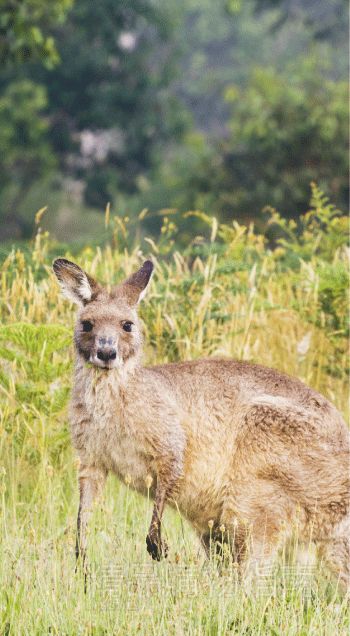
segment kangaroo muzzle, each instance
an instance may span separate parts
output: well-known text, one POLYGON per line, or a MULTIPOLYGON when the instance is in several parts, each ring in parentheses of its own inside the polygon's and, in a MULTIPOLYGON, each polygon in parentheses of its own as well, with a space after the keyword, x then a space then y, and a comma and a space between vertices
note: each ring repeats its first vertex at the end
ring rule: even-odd
POLYGON ((113 366, 113 362, 117 360, 116 338, 111 337, 107 337, 102 336, 97 338, 96 343, 96 351, 95 355, 91 356, 90 361, 97 365, 102 367, 109 368, 113 366))
POLYGON ((97 351, 97 358, 102 361, 107 362, 116 359, 116 349, 114 348, 99 348, 97 351))

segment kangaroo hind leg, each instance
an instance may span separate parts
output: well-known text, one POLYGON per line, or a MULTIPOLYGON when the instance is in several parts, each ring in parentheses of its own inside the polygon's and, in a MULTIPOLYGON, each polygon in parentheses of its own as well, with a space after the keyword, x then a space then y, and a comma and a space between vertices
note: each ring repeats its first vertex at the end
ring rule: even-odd
POLYGON ((341 591, 350 598, 350 514, 334 527, 334 531, 324 540, 318 542, 318 548, 320 557, 328 567, 331 572, 337 577, 341 591))

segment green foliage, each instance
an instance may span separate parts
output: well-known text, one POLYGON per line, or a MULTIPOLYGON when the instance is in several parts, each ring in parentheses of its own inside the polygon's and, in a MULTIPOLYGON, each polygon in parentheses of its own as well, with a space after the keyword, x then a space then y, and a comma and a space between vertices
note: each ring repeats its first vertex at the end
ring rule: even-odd
POLYGON ((69 391, 69 377, 70 365, 67 353, 67 346, 71 341, 71 333, 61 325, 36 325, 21 323, 16 323, 0 327, 0 357, 2 361, 2 368, 0 374, 0 392, 8 396, 11 407, 11 416, 2 423, 7 436, 11 436, 13 443, 13 452, 28 462, 33 467, 43 460, 43 456, 52 463, 59 461, 60 453, 68 444, 67 430, 62 415, 66 405, 69 391))
POLYGON ((68 10, 71 6, 73 0, 51 0, 47 2, 43 0, 0 0, 0 64, 23 63, 37 58, 48 67, 52 67, 59 62, 59 57, 52 34, 53 27, 58 23, 63 21, 68 10))
POLYGON ((167 11, 147 0, 135 0, 126 7, 124 0, 101 0, 96 3, 77 0, 66 23, 56 31, 56 42, 62 63, 50 72, 34 68, 31 76, 48 87, 48 110, 53 121, 50 134, 54 148, 69 175, 84 179, 86 184, 85 199, 88 204, 104 208, 107 201, 112 199, 118 191, 130 193, 137 189, 137 181, 155 162, 159 148, 169 139, 169 134, 181 134, 182 122, 174 101, 165 91, 174 74, 174 58, 167 42, 171 37, 172 23, 167 11), (84 151, 80 136, 83 131, 88 131, 93 147, 84 151))
POLYGON ((302 3, 296 2, 293 0, 255 0, 256 8, 256 12, 259 14, 269 9, 280 9, 277 13, 276 22, 273 26, 273 31, 275 31, 288 21, 296 21, 308 27, 312 32, 315 39, 322 40, 328 38, 335 43, 339 43, 339 39, 344 39, 344 44, 347 37, 347 28, 345 16, 348 7, 346 0, 330 0, 320 9, 320 3, 316 0, 308 0, 302 3))
MULTIPOLYGON (((344 82, 346 63, 339 51, 344 45, 346 18, 343 0, 318 3, 314 0, 301 5, 298 0, 214 3, 207 0, 153 2, 149 0, 102 0, 98 3, 77 0, 63 21, 69 0, 44 3, 38 0, 5 3, 4 19, 7 24, 10 6, 15 7, 13 15, 25 23, 31 20, 44 39, 50 28, 61 61, 50 70, 41 63, 52 59, 46 55, 29 55, 29 64, 6 65, 1 82, 3 95, 25 82, 32 82, 32 91, 46 91, 45 103, 32 114, 32 130, 43 129, 39 143, 28 135, 27 154, 31 143, 32 163, 23 187, 22 161, 11 161, 11 180, 1 187, 0 218, 5 219, 0 238, 32 235, 28 219, 37 207, 50 203, 50 230, 66 240, 80 239, 82 229, 89 238, 96 226, 95 241, 104 239, 97 216, 109 201, 121 215, 135 217, 140 209, 149 208, 147 232, 158 234, 162 208, 202 210, 225 221, 235 218, 246 223, 253 219, 263 231, 264 219, 261 209, 268 205, 278 208, 282 215, 296 218, 307 206, 309 181, 316 180, 338 206, 347 205, 346 159, 347 95, 344 82), (55 164, 56 170, 51 176, 49 168, 55 164)), ((12 135, 11 150, 20 157, 22 149, 20 122, 18 135, 12 135)), ((194 217, 185 220, 181 237, 190 239, 193 223, 198 224, 194 217)))
POLYGON ((309 261, 315 254, 330 263, 335 259, 340 248, 348 244, 348 236, 349 222, 348 218, 330 202, 328 198, 316 184, 312 182, 311 187, 312 194, 310 204, 310 210, 305 214, 299 217, 298 221, 285 219, 276 210, 271 210, 271 216, 268 222, 270 226, 277 226, 283 235, 277 238, 277 243, 283 247, 285 258, 288 265, 296 257, 309 261))
POLYGON ((301 269, 314 288, 318 288, 320 310, 318 319, 319 323, 326 320, 331 331, 349 335, 348 295, 349 285, 349 277, 348 264, 346 259, 349 240, 349 219, 333 206, 328 199, 316 185, 312 184, 311 208, 306 214, 301 216, 298 223, 293 220, 283 219, 277 212, 272 211, 270 224, 278 227, 282 234, 276 241, 280 247, 279 256, 282 267, 299 267, 300 263, 311 262, 315 266, 310 275, 310 270, 307 266, 301 269))
MULTIPOLYGON (((173 20, 171 12, 149 0, 135 0, 126 7, 124 0, 101 0, 97 3, 77 0, 69 13, 69 20, 62 21, 52 8, 53 33, 60 63, 48 68, 34 61, 24 67, 11 68, 4 77, 5 90, 10 91, 22 81, 31 82, 37 92, 45 87, 45 113, 37 112, 33 127, 46 127, 46 138, 63 178, 83 184, 82 190, 85 204, 101 209, 119 193, 129 194, 138 190, 140 181, 157 162, 162 149, 172 135, 180 138, 186 122, 177 100, 166 90, 175 73, 176 60, 171 39, 173 20)), ((36 174, 31 174, 31 185, 42 176, 40 146, 37 155, 36 174)), ((21 142, 13 137, 12 144, 14 151, 21 152, 21 142)), ((12 170, 14 181, 18 180, 16 164, 12 170)), ((1 207, 11 207, 6 200, 0 199, 1 207)), ((33 141, 31 150, 35 159, 37 146, 33 141)), ((32 20, 40 22, 40 16, 34 12, 32 20)), ((34 2, 44 11, 44 3, 34 2)), ((56 178, 56 186, 61 187, 60 178, 56 178)))
POLYGON ((331 325, 335 334, 340 333, 349 336, 349 317, 348 313, 349 305, 348 299, 349 289, 349 272, 346 263, 342 262, 336 262, 331 264, 321 264, 317 269, 317 274, 319 278, 319 289, 320 307, 322 312, 321 317, 319 322, 322 322, 322 315, 331 319, 331 325))
MULTIPOLYGON (((349 237, 349 219, 333 205, 316 184, 311 183, 310 209, 296 220, 283 218, 276 210, 270 210, 270 217, 263 233, 258 233, 252 223, 248 226, 241 224, 234 220, 230 223, 218 222, 216 218, 199 211, 184 213, 185 222, 175 214, 171 215, 171 223, 165 215, 161 232, 161 239, 157 249, 157 253, 167 254, 172 251, 174 244, 186 240, 185 254, 192 258, 199 256, 205 258, 215 255, 219 272, 223 275, 239 271, 263 270, 266 266, 269 274, 273 271, 282 279, 287 271, 295 285, 315 295, 317 308, 315 312, 310 311, 302 297, 294 299, 293 306, 309 321, 326 328, 329 336, 349 336, 348 292, 350 283, 348 263, 349 237), (210 226, 210 242, 202 237, 203 226, 210 226), (192 220, 192 236, 185 223, 192 220), (166 247, 162 245, 162 238, 167 238, 166 247), (199 225, 193 224, 193 219, 198 219, 199 225)), ((243 287, 239 283, 237 290, 243 287)))
POLYGON ((283 76, 270 69, 256 69, 246 87, 231 86, 226 88, 226 98, 231 107, 229 138, 199 160, 184 186, 185 194, 182 206, 203 209, 229 219, 233 214, 239 218, 250 218, 267 205, 279 208, 285 216, 294 217, 303 210, 307 197, 310 181, 317 179, 321 187, 327 189, 339 206, 346 206, 348 188, 346 143, 347 135, 347 87, 345 83, 325 80, 315 64, 310 62, 296 72, 291 68, 283 76))
POLYGON ((20 232, 27 233, 32 224, 32 219, 25 218, 19 214, 17 207, 34 181, 41 179, 46 175, 51 172, 55 165, 55 160, 49 143, 47 139, 48 122, 42 115, 47 105, 46 88, 27 80, 22 80, 10 84, 5 90, 0 100, 0 143, 2 151, 0 158, 0 187, 2 191, 0 214, 0 218, 2 222, 2 236, 15 236, 20 232))

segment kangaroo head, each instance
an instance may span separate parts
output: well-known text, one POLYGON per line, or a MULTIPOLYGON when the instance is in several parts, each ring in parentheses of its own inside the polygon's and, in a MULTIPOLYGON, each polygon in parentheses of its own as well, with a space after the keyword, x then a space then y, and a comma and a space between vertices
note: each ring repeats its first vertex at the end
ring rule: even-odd
POLYGON ((123 366, 125 362, 139 353, 142 343, 142 336, 136 308, 145 293, 153 271, 153 263, 147 260, 139 270, 109 292, 74 263, 62 258, 54 260, 53 269, 65 296, 74 302, 80 307, 75 328, 74 339, 77 352, 84 360, 104 369, 110 369, 123 366))

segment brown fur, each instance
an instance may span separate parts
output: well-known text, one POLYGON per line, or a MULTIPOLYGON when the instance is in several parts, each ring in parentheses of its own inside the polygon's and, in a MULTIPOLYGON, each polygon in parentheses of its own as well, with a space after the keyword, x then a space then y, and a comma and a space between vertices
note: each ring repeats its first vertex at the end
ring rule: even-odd
POLYGON ((223 534, 243 572, 253 563, 267 562, 296 524, 301 540, 318 542, 325 560, 344 585, 349 584, 349 432, 339 412, 322 396, 296 379, 264 366, 230 360, 207 359, 148 367, 141 366, 140 359, 142 339, 136 309, 136 305, 152 274, 152 264, 147 261, 139 271, 109 293, 73 264, 59 258, 54 264, 54 270, 66 294, 81 306, 75 331, 76 357, 75 380, 71 404, 71 427, 73 443, 81 460, 77 552, 86 550, 86 527, 92 502, 100 490, 109 471, 126 480, 139 492, 146 493, 148 480, 154 484, 155 505, 146 546, 153 558, 160 559, 167 549, 161 538, 161 518, 166 502, 178 508, 194 526, 208 551, 210 538, 223 534), (116 359, 103 365, 96 357, 99 342, 112 342, 117 351, 116 359), (90 321, 93 326, 90 332, 83 332, 82 321, 90 321), (125 321, 133 323, 131 333, 124 330, 125 321), (212 533, 207 528, 211 519, 213 527, 212 533))

